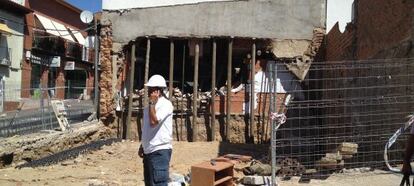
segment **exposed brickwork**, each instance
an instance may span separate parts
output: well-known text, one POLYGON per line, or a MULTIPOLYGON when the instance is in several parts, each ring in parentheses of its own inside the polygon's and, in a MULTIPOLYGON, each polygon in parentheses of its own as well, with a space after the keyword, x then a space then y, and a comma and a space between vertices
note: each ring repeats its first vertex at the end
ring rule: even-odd
MULTIPOLYGON (((395 48, 402 44, 405 41, 410 39, 413 28, 412 21, 412 13, 414 6, 414 1, 402 0, 356 0, 356 18, 354 22, 348 25, 345 32, 341 33, 336 24, 326 36, 326 60, 331 61, 336 60, 359 59, 359 60, 382 57, 385 56, 377 54, 390 49, 395 48)), ((405 57, 400 55, 397 57, 405 57)))
POLYGON ((111 24, 103 24, 106 25, 101 28, 101 42, 100 51, 101 49, 100 55, 101 69, 99 85, 100 89, 100 113, 103 122, 108 124, 111 122, 105 122, 108 118, 112 118, 114 117, 113 113, 114 109, 113 99, 112 82, 113 73, 112 62, 112 58, 111 51, 113 43, 112 42, 112 31, 111 24))
POLYGON ((65 83, 64 70, 64 66, 62 63, 60 68, 58 68, 58 74, 56 80, 56 84, 55 82, 56 87, 59 87, 56 90, 56 98, 60 99, 64 99, 65 97, 65 91, 66 89, 61 87, 65 87, 65 83))
POLYGON ((384 49, 397 45, 402 41, 409 38, 411 34, 412 25, 411 24, 411 14, 414 7, 414 1, 410 0, 357 0, 357 19, 356 24, 357 30, 356 34, 357 40, 357 50, 356 55, 357 59, 367 59, 384 49))
POLYGON ((22 90, 21 95, 22 98, 30 98, 30 90, 31 74, 32 66, 31 68, 31 63, 26 60, 22 63, 22 79, 21 86, 22 90))
POLYGON ((8 101, 4 102, 4 111, 6 112, 18 110, 17 109, 19 105, 19 102, 11 101, 8 101))
POLYGON ((337 61, 341 60, 352 59, 353 57, 353 46, 354 48, 353 42, 355 38, 354 36, 355 30, 353 24, 348 24, 346 31, 343 33, 340 32, 338 23, 334 25, 334 26, 326 36, 326 56, 325 60, 328 61, 337 61))

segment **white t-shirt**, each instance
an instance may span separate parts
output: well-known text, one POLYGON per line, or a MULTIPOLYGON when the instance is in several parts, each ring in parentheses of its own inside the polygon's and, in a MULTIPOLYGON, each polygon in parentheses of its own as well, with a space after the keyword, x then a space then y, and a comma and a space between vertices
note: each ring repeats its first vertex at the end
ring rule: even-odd
POLYGON ((145 154, 148 154, 158 150, 165 149, 172 149, 172 143, 173 124, 172 126, 173 120, 173 106, 171 102, 164 97, 160 97, 157 102, 155 106, 157 121, 158 119, 158 124, 153 128, 150 123, 149 111, 149 107, 145 107, 143 114, 143 121, 142 140, 142 144, 145 154))
MULTIPOLYGON (((270 92, 269 85, 269 80, 268 75, 264 72, 260 70, 255 75, 254 85, 255 87, 255 93, 261 93, 259 92, 266 93, 270 92)), ((277 78, 276 83, 276 89, 277 93, 286 93, 286 91, 281 82, 280 78, 277 78)), ((246 92, 250 92, 250 84, 249 85, 248 83, 246 92)))

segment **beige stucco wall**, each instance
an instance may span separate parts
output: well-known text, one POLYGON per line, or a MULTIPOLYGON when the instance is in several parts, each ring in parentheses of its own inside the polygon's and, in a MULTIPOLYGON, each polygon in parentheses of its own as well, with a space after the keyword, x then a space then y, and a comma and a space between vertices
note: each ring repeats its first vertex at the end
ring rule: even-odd
POLYGON ((23 38, 24 30, 24 16, 18 16, 2 10, 0 10, 0 18, 6 19, 6 24, 12 31, 14 35, 7 36, 3 34, 0 39, 0 47, 10 48, 11 65, 9 66, 0 65, 0 75, 4 76, 6 92, 5 90, 6 101, 16 101, 20 98, 21 78, 21 62, 24 56, 23 52, 23 48, 24 36, 23 38))

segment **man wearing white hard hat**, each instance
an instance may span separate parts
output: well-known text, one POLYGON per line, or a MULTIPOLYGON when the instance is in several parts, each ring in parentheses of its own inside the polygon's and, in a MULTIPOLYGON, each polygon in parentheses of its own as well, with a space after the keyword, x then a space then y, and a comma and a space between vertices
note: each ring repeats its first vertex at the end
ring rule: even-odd
POLYGON ((173 105, 166 97, 163 91, 167 86, 164 78, 159 75, 153 75, 144 86, 148 86, 149 106, 144 109, 143 114, 142 142, 138 152, 138 155, 143 158, 144 170, 144 180, 146 186, 167 186, 169 177, 169 163, 171 158, 172 148, 172 135, 173 109, 173 105))

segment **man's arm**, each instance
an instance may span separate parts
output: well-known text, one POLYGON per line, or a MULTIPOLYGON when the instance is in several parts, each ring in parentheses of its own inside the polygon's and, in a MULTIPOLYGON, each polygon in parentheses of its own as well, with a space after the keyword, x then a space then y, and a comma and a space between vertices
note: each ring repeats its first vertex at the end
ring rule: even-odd
POLYGON ((407 142, 406 147, 405 155, 404 158, 404 162, 410 162, 411 160, 411 158, 414 152, 414 134, 410 134, 410 135, 407 142))
POLYGON ((156 127, 157 123, 158 125, 158 120, 156 115, 155 104, 150 104, 149 109, 150 123, 151 127, 156 127))
POLYGON ((404 156, 402 172, 405 174, 403 175, 411 174, 411 168, 410 161, 411 163, 411 158, 414 152, 414 134, 410 134, 410 135, 407 141, 405 154, 404 156))

